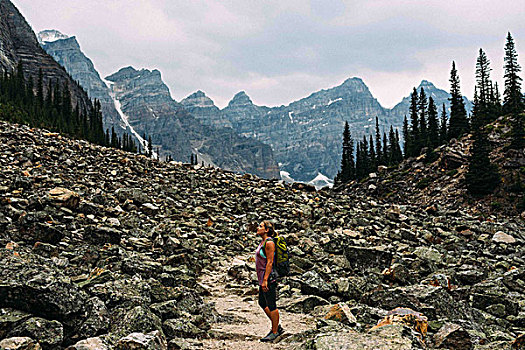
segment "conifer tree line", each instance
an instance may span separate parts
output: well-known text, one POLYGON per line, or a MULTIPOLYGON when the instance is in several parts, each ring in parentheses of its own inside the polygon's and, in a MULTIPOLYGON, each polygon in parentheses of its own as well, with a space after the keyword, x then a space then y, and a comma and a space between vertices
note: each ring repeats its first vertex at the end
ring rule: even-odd
POLYGON ((345 126, 343 134, 343 153, 341 163, 341 169, 334 181, 337 185, 354 180, 360 180, 366 177, 372 172, 376 171, 378 165, 386 165, 390 166, 399 164, 403 160, 403 156, 399 142, 399 133, 391 125, 387 136, 386 132, 381 133, 379 123, 378 117, 376 117, 375 139, 371 134, 368 138, 363 135, 363 139, 356 143, 355 153, 354 150, 354 142, 351 136, 348 122, 345 122, 345 126))
POLYGON ((460 79, 454 61, 450 73, 450 115, 448 119, 445 104, 442 104, 440 113, 432 97, 428 98, 422 87, 419 92, 414 88, 410 98, 409 119, 405 116, 402 128, 404 139, 403 153, 399 146, 399 135, 391 126, 388 140, 384 133, 381 141, 377 116, 375 142, 372 135, 356 143, 354 153, 354 145, 347 121, 343 133, 343 152, 340 171, 333 182, 338 184, 361 179, 376 171, 378 165, 397 165, 405 158, 419 156, 426 149, 426 160, 432 160, 433 150, 439 146, 470 133, 473 135, 473 143, 469 160, 469 169, 466 175, 466 185, 470 193, 483 195, 492 192, 500 182, 500 176, 495 165, 491 164, 489 157, 491 148, 487 134, 486 125, 505 115, 511 119, 512 134, 510 148, 522 150, 525 145, 524 117, 525 101, 521 89, 521 68, 517 60, 517 54, 512 36, 508 33, 505 46, 504 67, 505 88, 502 101, 497 83, 493 83, 490 77, 491 68, 486 53, 480 48, 476 64, 476 82, 473 111, 468 117, 460 87, 460 79))
POLYGON ((136 153, 137 148, 131 136, 126 134, 120 137, 113 130, 104 132, 103 127, 101 107, 100 101, 94 100, 88 109, 76 105, 73 109, 71 92, 67 83, 62 85, 57 81, 49 81, 45 87, 42 69, 40 69, 36 83, 32 77, 25 79, 22 64, 19 63, 16 70, 10 74, 6 72, 0 75, 0 119, 10 122, 30 125, 69 135, 75 138, 84 139, 96 144, 117 148, 136 153))

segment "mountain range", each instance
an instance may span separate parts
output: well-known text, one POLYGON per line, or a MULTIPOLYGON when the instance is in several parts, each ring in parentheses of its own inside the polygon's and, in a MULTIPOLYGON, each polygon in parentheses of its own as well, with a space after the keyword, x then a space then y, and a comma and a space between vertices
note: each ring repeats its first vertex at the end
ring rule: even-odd
MULTIPOLYGON (((116 76, 121 77, 135 74, 132 79, 133 84, 146 84, 139 89, 114 90, 119 84, 105 84, 89 59, 81 50, 75 37, 69 37, 53 29, 39 33, 41 46, 58 61, 88 92, 92 98, 100 99, 103 103, 105 128, 115 128, 118 133, 131 132, 142 142, 141 137, 144 133, 150 135, 156 148, 160 150, 161 155, 169 155, 178 160, 187 160, 190 153, 197 153, 202 161, 236 171, 249 172, 259 169, 255 174, 267 177, 279 176, 275 170, 276 166, 267 167, 271 160, 262 155, 257 162, 252 159, 242 161, 227 159, 230 155, 222 155, 227 150, 236 152, 240 147, 229 146, 214 150, 220 143, 215 142, 213 147, 202 148, 202 138, 182 135, 188 127, 180 128, 182 124, 170 120, 170 116, 185 114, 184 121, 191 120, 196 126, 192 132, 195 136, 199 129, 209 133, 215 130, 231 129, 233 134, 246 138, 245 146, 257 141, 270 146, 278 166, 281 178, 288 181, 316 182, 317 186, 330 185, 340 167, 342 132, 345 121, 349 122, 352 138, 356 140, 375 132, 375 118, 378 117, 382 132, 387 132, 390 126, 401 129, 404 116, 408 113, 409 95, 391 109, 382 107, 362 79, 355 77, 347 79, 339 86, 315 92, 308 96, 285 106, 271 107, 255 105, 244 90, 235 95, 225 108, 221 109, 201 90, 194 92, 179 103, 172 99, 167 86, 161 79, 158 71, 139 70, 129 67, 118 72, 116 76), (182 143, 191 140, 190 144, 182 148, 182 143), (117 109, 121 106, 125 113, 117 109), (162 122, 157 119, 160 113, 162 122), (113 90, 107 85, 113 85, 113 90)), ((449 93, 434 86, 431 82, 423 80, 416 89, 424 89, 427 96, 432 96, 437 106, 445 105, 448 112, 450 108, 449 93)), ((464 97, 468 112, 472 107, 470 101, 464 97)), ((119 81, 129 88, 131 83, 119 81)), ((272 153, 267 150, 261 153, 268 155, 272 153)))
MULTIPOLYGON (((236 94, 225 108, 220 110, 204 92, 198 91, 181 101, 182 105, 205 124, 225 126, 230 126, 242 135, 253 137, 271 146, 280 165, 281 176, 290 180, 309 181, 323 177, 333 178, 340 168, 342 133, 345 121, 349 122, 352 137, 356 140, 375 132, 375 117, 378 116, 381 132, 388 132, 389 125, 401 129, 404 117, 408 112, 409 96, 405 98, 392 109, 383 108, 361 78, 354 77, 346 80, 339 86, 313 93, 307 97, 291 103, 287 106, 269 107, 254 105, 248 95, 243 91, 236 94)), ((430 82, 423 80, 416 89, 420 91, 422 87, 427 96, 432 96, 438 107, 444 103, 448 113, 450 110, 449 93, 436 87, 430 82)), ((464 98, 468 111, 473 107, 468 99, 464 98)))
POLYGON ((90 97, 101 101, 104 119, 104 128, 109 130, 114 129, 117 134, 128 133, 135 137, 138 144, 145 148, 146 142, 143 137, 151 137, 155 156, 163 159, 169 155, 173 160, 188 162, 191 154, 197 155, 198 162, 210 166, 215 166, 237 172, 247 172, 266 178, 279 178, 279 170, 270 147, 257 140, 240 136, 231 129, 203 125, 172 99, 168 88, 164 83, 158 70, 136 70, 131 67, 124 68, 103 80, 90 59, 81 51, 80 46, 75 37, 69 37, 55 30, 45 30, 38 35, 42 47, 59 63, 84 87, 90 97))

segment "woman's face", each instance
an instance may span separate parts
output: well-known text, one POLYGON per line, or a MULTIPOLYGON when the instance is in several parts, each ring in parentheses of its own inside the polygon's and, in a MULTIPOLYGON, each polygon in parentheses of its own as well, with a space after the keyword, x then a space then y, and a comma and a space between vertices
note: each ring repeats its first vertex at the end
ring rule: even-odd
POLYGON ((261 222, 257 228, 257 235, 261 236, 265 235, 263 234, 269 231, 268 230, 265 226, 263 222, 261 222))

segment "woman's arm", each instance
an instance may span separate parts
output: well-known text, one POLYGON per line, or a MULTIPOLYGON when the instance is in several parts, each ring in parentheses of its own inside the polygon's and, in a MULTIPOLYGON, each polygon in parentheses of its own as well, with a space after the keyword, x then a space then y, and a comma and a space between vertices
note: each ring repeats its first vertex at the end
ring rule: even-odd
POLYGON ((267 241, 265 245, 265 253, 267 258, 267 262, 262 286, 263 291, 268 291, 268 279, 273 267, 275 248, 275 243, 272 241, 267 241))

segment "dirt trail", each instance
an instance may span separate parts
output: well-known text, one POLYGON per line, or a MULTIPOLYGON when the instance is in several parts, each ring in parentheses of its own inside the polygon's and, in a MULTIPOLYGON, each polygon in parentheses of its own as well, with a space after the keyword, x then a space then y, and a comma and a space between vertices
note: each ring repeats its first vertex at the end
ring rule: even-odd
MULTIPOLYGON (((278 299, 277 304, 279 309, 281 324, 286 332, 275 344, 260 343, 259 339, 265 336, 270 330, 271 326, 269 320, 258 305, 257 300, 256 288, 251 286, 245 287, 238 285, 232 277, 227 274, 231 263, 223 264, 212 271, 204 271, 199 282, 208 287, 211 294, 205 301, 215 303, 215 307, 220 316, 216 323, 212 323, 212 328, 209 332, 210 338, 203 341, 203 349, 228 349, 233 350, 258 349, 262 350, 269 349, 293 349, 300 343, 294 342, 297 335, 315 328, 315 319, 309 315, 286 312, 282 309, 278 299)), ((255 264, 248 260, 251 256, 245 255, 235 257, 237 261, 241 260, 250 264, 255 264)))

